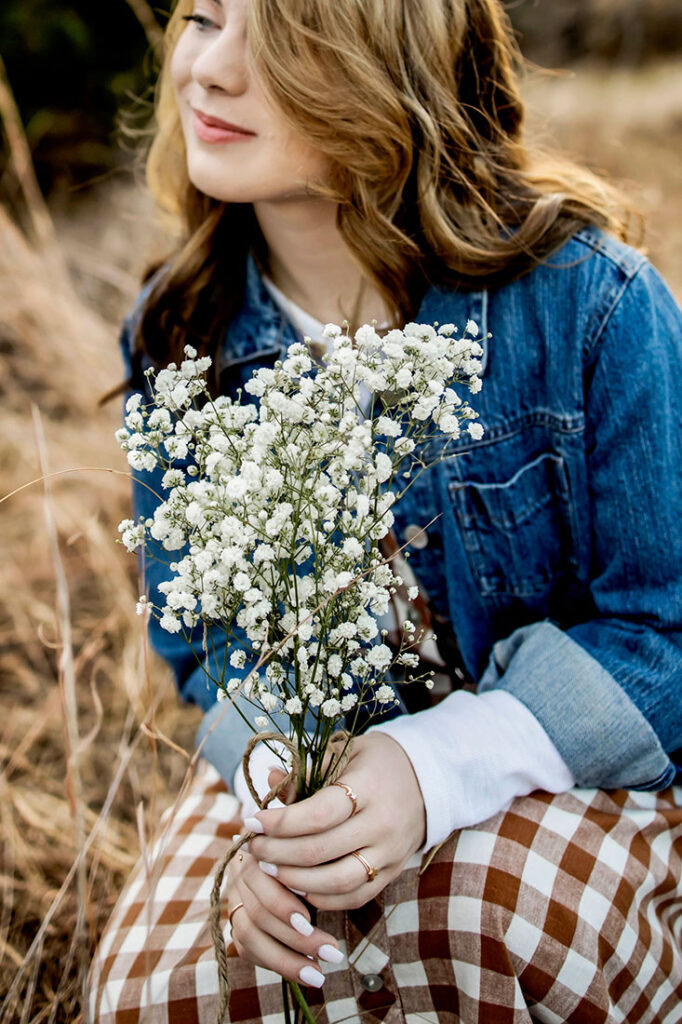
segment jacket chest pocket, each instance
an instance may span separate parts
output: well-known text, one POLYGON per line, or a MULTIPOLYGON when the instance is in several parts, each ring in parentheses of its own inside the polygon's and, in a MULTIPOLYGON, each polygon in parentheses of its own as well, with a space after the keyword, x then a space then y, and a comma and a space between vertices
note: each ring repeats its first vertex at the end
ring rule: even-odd
POLYGON ((538 597, 550 590, 554 581, 576 566, 572 505, 565 459, 553 453, 543 453, 523 466, 508 479, 501 482, 479 482, 472 479, 453 480, 448 485, 449 494, 476 585, 483 596, 510 595, 525 598, 538 597))

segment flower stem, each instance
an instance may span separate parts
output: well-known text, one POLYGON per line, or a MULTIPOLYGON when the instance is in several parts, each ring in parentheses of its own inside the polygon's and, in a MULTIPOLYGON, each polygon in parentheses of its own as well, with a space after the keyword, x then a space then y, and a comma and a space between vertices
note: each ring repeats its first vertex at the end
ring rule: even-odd
POLYGON ((292 993, 302 1012, 305 1021, 309 1024, 317 1024, 312 1014, 299 985, 293 981, 289 981, 288 985, 292 993))

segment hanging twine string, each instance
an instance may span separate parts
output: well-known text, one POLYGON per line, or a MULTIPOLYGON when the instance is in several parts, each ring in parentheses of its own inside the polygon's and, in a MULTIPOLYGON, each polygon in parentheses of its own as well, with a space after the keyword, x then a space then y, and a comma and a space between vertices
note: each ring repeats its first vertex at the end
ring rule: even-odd
MULTIPOLYGON (((292 784, 296 792, 300 784, 301 760, 296 745, 279 732, 261 732, 251 738, 246 748, 242 761, 244 777, 250 793, 262 811, 292 784), (261 799, 254 785, 250 771, 250 757, 259 742, 275 741, 291 753, 291 767, 285 778, 271 788, 265 796, 261 799)), ((243 846, 257 835, 250 831, 239 836, 221 860, 216 870, 210 900, 210 926, 218 968, 219 988, 219 1002, 215 1018, 216 1024, 223 1024, 229 1001, 229 986, 226 943, 221 925, 221 914, 220 895, 225 873, 229 864, 243 846)), ((333 763, 325 778, 325 786, 331 784, 344 768, 348 760, 350 746, 348 733, 339 731, 330 738, 328 746, 332 753, 333 763), (343 749, 339 751, 334 748, 343 743, 343 749)))

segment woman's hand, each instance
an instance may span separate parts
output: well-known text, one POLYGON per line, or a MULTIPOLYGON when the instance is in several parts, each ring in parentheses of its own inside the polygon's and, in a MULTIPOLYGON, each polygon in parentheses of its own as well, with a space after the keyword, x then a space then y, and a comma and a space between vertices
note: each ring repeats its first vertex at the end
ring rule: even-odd
POLYGON ((302 902, 281 883, 261 870, 255 858, 242 850, 230 864, 229 884, 227 892, 227 904, 230 909, 237 908, 232 915, 232 939, 240 957, 274 971, 288 979, 317 987, 322 985, 324 976, 308 956, 339 964, 344 958, 333 936, 311 925, 309 912, 302 902))
MULTIPOLYGON (((260 864, 252 869, 277 880, 289 889, 302 891, 311 905, 324 910, 351 909, 364 905, 398 875, 408 860, 425 842, 426 816, 421 791, 410 761, 400 745, 388 735, 376 732, 354 739, 347 766, 337 780, 349 786, 357 796, 357 811, 352 815, 353 803, 342 787, 331 785, 307 799, 281 809, 261 811, 244 821, 246 829, 263 832, 249 842, 249 851, 260 864), (371 882, 360 859, 352 855, 355 850, 378 872, 371 882)), ((263 916, 264 929, 268 932, 268 924, 263 916)))

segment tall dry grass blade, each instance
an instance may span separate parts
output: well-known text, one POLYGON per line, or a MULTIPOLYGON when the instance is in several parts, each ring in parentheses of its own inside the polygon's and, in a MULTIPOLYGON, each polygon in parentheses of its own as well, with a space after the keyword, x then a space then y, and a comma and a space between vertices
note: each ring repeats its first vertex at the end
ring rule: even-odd
POLYGON ((13 1024, 13 1015, 27 969, 33 963, 40 960, 40 954, 46 936, 80 866, 80 862, 84 859, 109 817, 114 800, 133 755, 144 733, 138 731, 134 737, 130 738, 133 722, 133 718, 131 714, 128 718, 119 750, 119 763, 108 791, 104 805, 78 856, 69 869, 40 926, 24 958, 22 966, 15 976, 0 1008, 0 1024, 13 1024))
POLYGON ((59 680, 63 698, 67 750, 66 767, 67 789, 72 809, 78 855, 77 887, 78 897, 78 910, 74 934, 75 947, 79 952, 79 964, 83 985, 87 966, 86 939, 87 867, 85 859, 82 855, 85 839, 84 808, 83 788, 80 769, 80 744, 72 636, 69 589, 60 552, 57 529, 52 506, 50 482, 47 478, 48 466, 45 440, 40 413, 37 406, 32 404, 32 415, 40 467, 44 477, 44 512, 47 536, 52 557, 57 595, 58 621, 61 644, 61 652, 59 660, 59 680))

